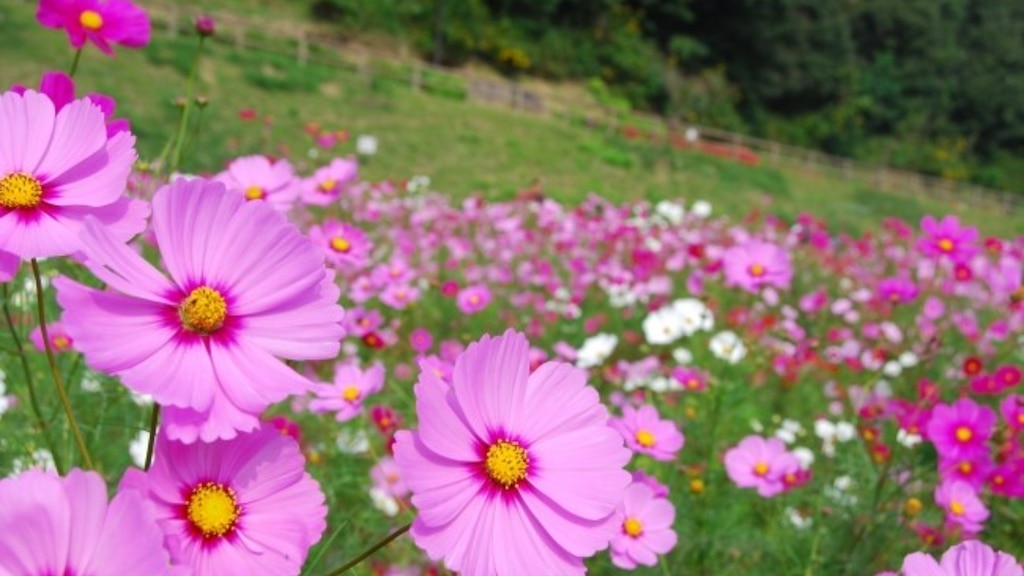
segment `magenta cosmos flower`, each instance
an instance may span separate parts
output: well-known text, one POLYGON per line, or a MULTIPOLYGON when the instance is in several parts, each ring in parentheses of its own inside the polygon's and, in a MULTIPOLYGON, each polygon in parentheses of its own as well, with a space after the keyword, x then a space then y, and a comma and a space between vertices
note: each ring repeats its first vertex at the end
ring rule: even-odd
POLYGON ((356 271, 366 266, 370 261, 370 253, 372 249, 372 244, 363 231, 355 226, 329 218, 321 225, 315 225, 309 228, 309 239, 324 251, 327 261, 340 270, 356 271))
POLYGON ((316 397, 308 404, 312 412, 334 412, 337 422, 344 422, 352 419, 361 414, 365 398, 377 393, 383 388, 385 376, 384 367, 378 362, 364 371, 354 364, 348 363, 336 365, 333 384, 318 384, 312 389, 316 397))
POLYGON ((336 203, 339 199, 343 190, 356 181, 358 174, 358 161, 354 158, 335 158, 331 163, 318 169, 312 176, 302 182, 302 199, 306 204, 324 206, 336 203))
POLYGON ((980 405, 968 398, 962 398, 952 405, 940 404, 934 408, 927 427, 927 438, 934 444, 936 449, 943 458, 955 460, 968 459, 977 454, 988 453, 987 442, 993 432, 997 419, 995 412, 986 406, 980 405))
POLYGON ((977 540, 970 540, 953 546, 944 553, 939 563, 933 557, 921 552, 916 552, 906 556, 902 565, 903 576, 1024 576, 1024 569, 1012 555, 998 551, 977 540))
POLYGON ((662 420, 654 407, 650 405, 644 405, 635 410, 632 406, 624 406, 622 418, 612 418, 608 423, 622 435, 628 447, 635 452, 647 455, 657 460, 668 461, 675 459, 679 450, 683 447, 685 439, 676 424, 669 420, 662 420))
POLYGON ((788 452, 782 440, 773 437, 768 439, 754 435, 745 438, 736 446, 726 452, 724 460, 728 476, 740 488, 756 488, 761 497, 771 497, 786 490, 786 476, 799 474, 801 468, 799 461, 792 453, 788 452))
POLYGON ((611 559, 613 564, 621 568, 629 570, 635 569, 639 565, 654 566, 657 562, 657 556, 668 553, 677 544, 677 536, 673 528, 675 510, 671 502, 664 498, 656 497, 651 488, 643 483, 634 483, 627 488, 623 502, 617 507, 615 515, 615 524, 619 528, 611 540, 611 559))
POLYGON ((613 515, 631 479, 623 467, 631 456, 618 433, 607 425, 608 414, 596 391, 586 384, 586 373, 562 362, 548 362, 529 373, 529 345, 524 335, 510 330, 500 337, 485 336, 457 358, 451 387, 424 369, 415 388, 419 430, 397 432, 394 451, 401 475, 413 493, 411 500, 418 512, 410 533, 415 543, 435 561, 443 558, 447 568, 465 575, 584 574, 583 559, 608 546, 613 530, 613 515))
POLYGON ((126 0, 40 0, 37 12, 37 20, 45 27, 65 30, 73 48, 80 49, 88 39, 107 55, 113 55, 111 44, 119 44, 127 47, 136 48, 144 47, 149 43, 151 32, 150 20, 145 11, 126 0))
POLYGON ((954 215, 946 215, 940 222, 930 215, 923 217, 920 224, 923 234, 919 239, 917 245, 918 251, 925 256, 935 258, 947 258, 955 262, 964 262, 979 252, 978 243, 979 234, 976 228, 960 225, 958 218, 954 215))
POLYGON ((226 191, 221 184, 201 180, 178 180, 154 194, 153 230, 171 280, 163 276, 136 253, 94 223, 87 224, 83 238, 88 267, 113 290, 99 291, 62 277, 54 280, 65 326, 91 368, 119 376, 127 387, 164 405, 164 427, 171 438, 188 442, 232 437, 239 431, 251 431, 259 427, 259 414, 270 404, 309 390, 311 383, 283 363, 278 357, 300 360, 333 358, 339 352, 343 311, 336 303, 340 292, 325 269, 321 253, 278 213, 263 203, 248 203, 239 195, 226 191))
POLYGON ((773 286, 782 289, 789 289, 793 274, 793 269, 789 254, 785 249, 774 244, 754 239, 750 239, 745 243, 731 247, 722 254, 726 285, 737 286, 749 292, 756 292, 766 286, 773 286))
POLYGON ((278 576, 299 574, 308 550, 320 539, 326 526, 325 498, 318 484, 304 469, 305 461, 295 439, 280 434, 273 426, 264 425, 259 431, 238 436, 232 440, 207 443, 181 444, 161 434, 157 440, 154 463, 148 472, 132 468, 126 472, 120 486, 120 491, 138 493, 153 505, 172 558, 177 563, 192 567, 196 576, 236 574, 278 576))
POLYGON ((49 96, 27 89, 23 93, 7 92, 0 96, 0 190, 0 250, 14 254, 23 259, 68 255, 82 249, 80 233, 84 219, 92 215, 119 241, 125 241, 144 229, 148 208, 145 203, 128 199, 124 194, 131 168, 136 158, 133 136, 123 131, 108 139, 104 113, 92 101, 80 99, 57 108, 49 96))
POLYGON ((119 493, 108 503, 106 486, 100 474, 74 469, 64 478, 39 470, 29 470, 18 476, 0 480, 0 573, 15 576, 60 575, 123 576, 129 574, 189 574, 170 567, 170 557, 164 547, 164 535, 157 525, 154 512, 138 493, 119 493))
MULTIPOLYGON (((57 112, 75 100, 75 86, 73 80, 63 72, 55 71, 50 71, 43 74, 40 82, 38 91, 51 99, 57 112)), ((108 138, 122 131, 130 131, 130 124, 127 119, 115 118, 113 116, 116 106, 116 101, 111 97, 103 94, 93 93, 85 96, 85 98, 100 108, 105 118, 108 138)), ((26 90, 25 86, 15 85, 11 90, 22 95, 26 90)))
POLYGON ((279 211, 286 212, 291 208, 299 195, 300 191, 292 165, 285 159, 274 161, 262 155, 254 155, 237 158, 229 164, 227 169, 216 176, 215 180, 224 183, 228 189, 242 194, 247 201, 266 201, 279 211))

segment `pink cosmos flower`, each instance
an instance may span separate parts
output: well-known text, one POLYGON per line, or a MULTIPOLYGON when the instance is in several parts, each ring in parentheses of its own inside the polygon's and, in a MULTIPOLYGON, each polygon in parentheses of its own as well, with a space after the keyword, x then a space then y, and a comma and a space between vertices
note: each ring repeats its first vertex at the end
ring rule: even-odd
POLYGON ((122 576, 128 574, 169 575, 183 573, 178 569, 170 567, 170 559, 164 547, 164 535, 155 522, 155 513, 138 493, 118 492, 108 504, 106 484, 100 474, 74 469, 64 478, 34 468, 17 476, 0 480, 0 562, 0 573, 13 575, 86 574, 97 576, 122 576))
POLYGON ((312 412, 334 412, 337 422, 344 422, 352 419, 361 414, 365 398, 380 391, 383 387, 385 375, 384 368, 380 363, 376 363, 363 372, 356 364, 340 363, 336 366, 333 384, 316 384, 312 390, 317 397, 308 404, 312 412))
POLYGON ((370 475, 376 488, 395 498, 403 498, 409 494, 409 488, 401 477, 400 470, 396 462, 390 457, 385 456, 376 463, 370 471, 370 475))
POLYGON ((789 254, 785 249, 774 244, 751 238, 745 243, 731 247, 723 253, 725 281, 728 286, 737 286, 751 293, 757 292, 765 286, 772 286, 782 289, 789 289, 793 274, 793 269, 789 254))
MULTIPOLYGON (((72 349, 73 344, 73 340, 66 330, 61 322, 54 322, 46 324, 47 332, 49 337, 51 350, 57 353, 72 349)), ((37 326, 29 335, 29 339, 40 352, 45 352, 45 345, 40 327, 37 326)))
POLYGON ((633 483, 642 483, 652 490, 654 496, 660 498, 666 498, 669 493, 668 487, 660 482, 657 478, 647 474, 641 470, 634 470, 632 473, 632 479, 633 483))
POLYGON ((996 414, 988 407, 980 405, 968 398, 962 398, 952 405, 940 404, 934 408, 926 430, 928 439, 934 444, 941 457, 952 459, 969 459, 975 454, 988 452, 986 444, 993 432, 996 421, 996 414))
POLYGON ((462 288, 456 297, 456 302, 459 309, 463 314, 474 314, 483 310, 490 304, 492 297, 489 288, 483 284, 476 284, 462 288))
POLYGON ((65 278, 54 279, 58 301, 65 311, 63 321, 91 368, 118 376, 129 389, 151 396, 165 407, 163 425, 170 438, 187 442, 233 437, 238 431, 250 431, 259 427, 259 414, 270 404, 309 390, 311 383, 277 359, 326 359, 338 355, 343 310, 336 304, 340 291, 324 267, 322 254, 279 214, 262 203, 249 203, 217 182, 178 180, 158 190, 153 199, 153 229, 170 277, 170 281, 96 222, 87 223, 83 239, 88 268, 113 290, 98 291, 65 278))
POLYGON ((151 32, 150 20, 145 11, 126 0, 40 0, 37 13, 37 19, 40 24, 46 27, 65 30, 72 46, 76 49, 82 48, 86 41, 90 41, 106 54, 113 56, 113 50, 110 44, 118 44, 132 48, 141 48, 149 43, 151 32))
POLYGON ((229 164, 227 169, 216 176, 215 180, 221 182, 230 190, 242 194, 246 201, 266 201, 279 211, 286 212, 292 207, 301 192, 292 165, 286 160, 281 159, 275 162, 261 154, 236 158, 229 164))
POLYGON ((121 491, 139 494, 156 508, 157 524, 163 532, 173 561, 193 568, 196 576, 235 574, 278 576, 299 574, 308 550, 320 539, 326 526, 325 497, 316 481, 304 470, 305 460, 295 440, 281 434, 269 424, 252 433, 242 434, 231 440, 189 444, 174 442, 161 433, 157 439, 154 464, 147 473, 133 467, 125 473, 120 486, 121 491))
POLYGON ((381 293, 379 297, 380 301, 387 306, 396 310, 402 310, 412 303, 419 299, 420 293, 418 289, 414 286, 402 283, 389 284, 381 293))
POLYGON ((968 540, 950 548, 942 555, 941 562, 937 562, 930 556, 921 552, 912 553, 905 557, 902 566, 903 576, 1024 576, 1024 569, 1012 555, 998 551, 977 540, 968 540))
POLYGON ((627 488, 623 501, 617 508, 615 514, 615 522, 619 529, 611 539, 611 560, 615 566, 628 570, 634 569, 639 565, 654 566, 657 562, 657 556, 665 554, 672 550, 677 542, 677 536, 673 528, 675 510, 671 502, 665 498, 656 497, 650 487, 641 483, 634 483, 627 488))
POLYGON ((320 168, 310 177, 303 181, 301 189, 302 201, 309 205, 326 206, 337 202, 343 190, 358 179, 358 159, 351 158, 336 158, 329 164, 320 168))
POLYGON ((409 338, 410 344, 414 351, 420 354, 427 352, 433 347, 433 337, 429 330, 421 327, 413 330, 410 334, 409 338))
POLYGON ((326 256, 327 261, 339 269, 355 271, 364 267, 368 264, 372 245, 364 232, 355 226, 332 219, 324 220, 322 225, 311 226, 308 233, 311 241, 316 245, 322 248, 326 256))
POLYGON ((953 479, 947 479, 942 481, 935 489, 935 502, 946 511, 946 521, 960 526, 967 534, 974 534, 982 531, 984 522, 989 516, 989 511, 980 499, 976 490, 968 483, 953 479))
POLYGON ((457 358, 451 387, 428 371, 423 371, 415 388, 419 430, 397 432, 394 453, 402 476, 412 491, 412 504, 419 510, 410 533, 415 543, 435 561, 443 558, 448 569, 467 575, 583 574, 583 559, 608 546, 613 531, 614 513, 631 478, 623 468, 630 456, 618 433, 607 425, 608 415, 595 390, 586 384, 586 373, 562 362, 547 362, 530 374, 527 338, 510 330, 500 337, 485 336, 457 358))
POLYGON ((800 463, 796 456, 787 451, 783 441, 774 437, 766 439, 755 435, 750 435, 742 440, 739 444, 726 452, 724 460, 728 476, 739 488, 756 488, 759 495, 767 498, 783 492, 786 488, 785 476, 798 474, 801 469, 800 463))
POLYGON ((644 405, 636 409, 630 406, 624 407, 622 418, 612 418, 608 424, 621 434, 625 440, 628 447, 635 452, 647 455, 657 460, 668 461, 675 459, 679 450, 683 447, 685 440, 677 425, 673 421, 660 419, 659 415, 655 407, 650 405, 644 405))
POLYGON ((145 203, 131 200, 124 196, 129 174, 135 160, 134 137, 123 131, 108 139, 103 112, 89 100, 76 100, 57 109, 49 96, 26 89, 22 94, 7 92, 0 96, 0 239, 0 251, 9 252, 23 259, 69 255, 83 248, 80 233, 84 219, 92 215, 121 243, 144 230, 149 208, 145 203))
POLYGON ((979 235, 976 228, 960 225, 958 218, 954 215, 947 215, 940 221, 929 215, 922 218, 921 223, 922 235, 919 239, 917 245, 918 250, 922 255, 932 258, 946 258, 954 262, 963 262, 971 258, 979 251, 978 244, 979 235))

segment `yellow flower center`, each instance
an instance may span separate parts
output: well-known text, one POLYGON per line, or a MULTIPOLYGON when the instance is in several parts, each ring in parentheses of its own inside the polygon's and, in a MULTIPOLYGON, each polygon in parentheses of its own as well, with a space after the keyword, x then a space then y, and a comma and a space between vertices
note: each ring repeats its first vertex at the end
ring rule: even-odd
POLYGON ((1001 486, 1005 483, 1005 479, 1004 476, 997 474, 992 479, 993 484, 998 485, 996 486, 1001 486))
POLYGON ((18 209, 31 209, 36 207, 40 204, 43 191, 41 183, 35 177, 19 172, 10 174, 0 180, 0 206, 11 210, 18 209))
POLYGON ((471 304, 475 305, 479 303, 480 302, 480 298, 477 294, 472 294, 468 299, 471 304))
POLYGON ((99 13, 93 10, 85 10, 80 15, 80 24, 85 28, 92 31, 99 30, 103 25, 103 18, 99 13))
POLYGON ((182 303, 179 310, 179 314, 184 327, 189 330, 207 335, 221 328, 227 316, 227 306, 224 297, 217 291, 207 286, 201 286, 194 289, 182 303))
POLYGON ((635 518, 629 517, 623 524, 623 531, 629 536, 633 538, 639 537, 643 532, 643 527, 641 522, 635 518))
POLYGON ((318 189, 321 193, 330 193, 334 191, 337 186, 337 179, 327 179, 319 184, 318 189))
POLYGON ((954 500, 950 502, 950 510, 954 515, 959 516, 963 515, 966 511, 965 506, 961 502, 954 500))
POLYGON ((637 443, 642 446, 646 448, 652 447, 655 443, 655 436, 649 431, 643 429, 636 432, 635 437, 637 443))
POLYGON ((960 442, 965 443, 971 440, 973 436, 972 432, 969 428, 965 426, 961 426, 956 429, 955 433, 956 439, 960 442))
POLYGON ((944 252, 951 252, 954 248, 954 244, 951 240, 947 238, 942 238, 938 243, 940 250, 944 252))
POLYGON ((526 450, 517 443, 504 440, 499 440, 490 446, 487 451, 485 461, 485 468, 488 475, 492 480, 507 489, 517 486, 519 482, 526 479, 529 461, 526 450))
POLYGON ((705 484, 703 480, 699 478, 695 478, 690 481, 689 487, 692 494, 697 495, 702 494, 705 489, 705 484))
POLYGON ((214 482, 205 482, 196 486, 189 496, 186 506, 186 512, 187 518, 196 529, 207 539, 225 536, 233 530, 241 512, 234 491, 230 488, 214 482))
POLYGON ((700 384, 700 383, 697 379, 693 378, 692 378, 687 381, 686 386, 690 389, 695 389, 699 388, 700 384))
POLYGON ((360 397, 360 392, 359 388, 353 385, 349 385, 343 389, 343 393, 342 395, 344 399, 349 402, 353 402, 360 397))
POLYGON ((969 461, 965 461, 960 464, 958 468, 961 473, 966 475, 971 473, 973 469, 972 465, 969 461))
POLYGON ((59 351, 65 350, 70 346, 70 341, 67 337, 63 336, 55 336, 52 341, 53 347, 59 351))
POLYGON ((331 240, 331 245, 332 249, 338 252, 348 252, 351 248, 351 244, 346 238, 342 237, 336 237, 331 240))
POLYGON ((1018 414, 1017 419, 1018 423, 1024 426, 1024 411, 1022 411, 1022 412, 1018 414))
POLYGON ((918 515, 923 508, 923 504, 920 499, 914 497, 910 497, 906 502, 904 508, 904 513, 908 516, 912 517, 918 515))
POLYGON ((765 269, 763 265, 759 264, 754 264, 749 267, 748 271, 750 275, 756 277, 760 277, 764 275, 765 269))
POLYGON ((769 467, 767 463, 761 462, 757 462, 754 467, 754 474, 760 477, 763 477, 767 475, 769 471, 769 467))
POLYGON ((263 200, 266 196, 266 192, 261 187, 253 185, 246 188, 244 194, 247 201, 263 200))

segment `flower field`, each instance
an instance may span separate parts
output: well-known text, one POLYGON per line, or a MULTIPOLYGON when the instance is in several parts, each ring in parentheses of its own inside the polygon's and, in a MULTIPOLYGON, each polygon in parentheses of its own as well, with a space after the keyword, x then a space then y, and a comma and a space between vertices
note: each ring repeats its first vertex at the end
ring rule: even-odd
MULTIPOLYGON (((387 152, 376 140, 306 125, 311 154, 237 153, 220 170, 192 173, 184 160, 204 145, 195 123, 205 104, 190 92, 160 154, 140 159, 130 118, 120 117, 113 99, 75 84, 78 61, 146 44, 150 33, 145 13, 129 3, 42 0, 38 23, 65 31, 73 48, 68 72, 42 71, 0 95, 0 284, 4 318, 0 359, 0 574, 392 575, 705 574, 1020 576, 1024 545, 1024 237, 996 236, 941 213, 910 222, 886 217, 855 237, 810 213, 788 218, 758 209, 740 220, 716 214, 715 198, 617 202, 593 194, 571 204, 535 188, 505 202, 476 195, 457 201, 416 173, 369 181, 360 172, 387 152)), ((199 21, 199 51, 216 23, 199 21)))

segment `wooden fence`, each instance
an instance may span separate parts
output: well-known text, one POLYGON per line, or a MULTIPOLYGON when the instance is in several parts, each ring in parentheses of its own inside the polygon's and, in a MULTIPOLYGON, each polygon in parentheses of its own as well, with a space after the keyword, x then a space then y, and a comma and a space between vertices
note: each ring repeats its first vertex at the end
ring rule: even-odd
MULTIPOLYGON (((697 143, 686 140, 684 133, 699 134, 698 141, 734 158, 756 158, 757 163, 779 165, 861 182, 873 188, 922 200, 985 207, 1006 213, 1024 208, 1024 195, 889 167, 858 162, 851 159, 704 126, 688 124, 653 115, 618 112, 583 98, 568 99, 551 94, 542 94, 515 81, 472 74, 456 69, 440 67, 412 59, 382 58, 348 44, 328 25, 284 23, 226 13, 214 12, 209 14, 216 22, 218 40, 233 44, 237 49, 258 50, 294 56, 298 67, 310 62, 357 72, 368 82, 380 78, 408 85, 409 89, 435 91, 439 85, 462 86, 462 97, 470 101, 503 106, 530 113, 573 119, 586 125, 612 132, 634 130, 668 144, 698 148, 697 143)), ((193 7, 145 1, 144 5, 155 24, 169 34, 176 35, 191 29, 199 11, 193 7)))

